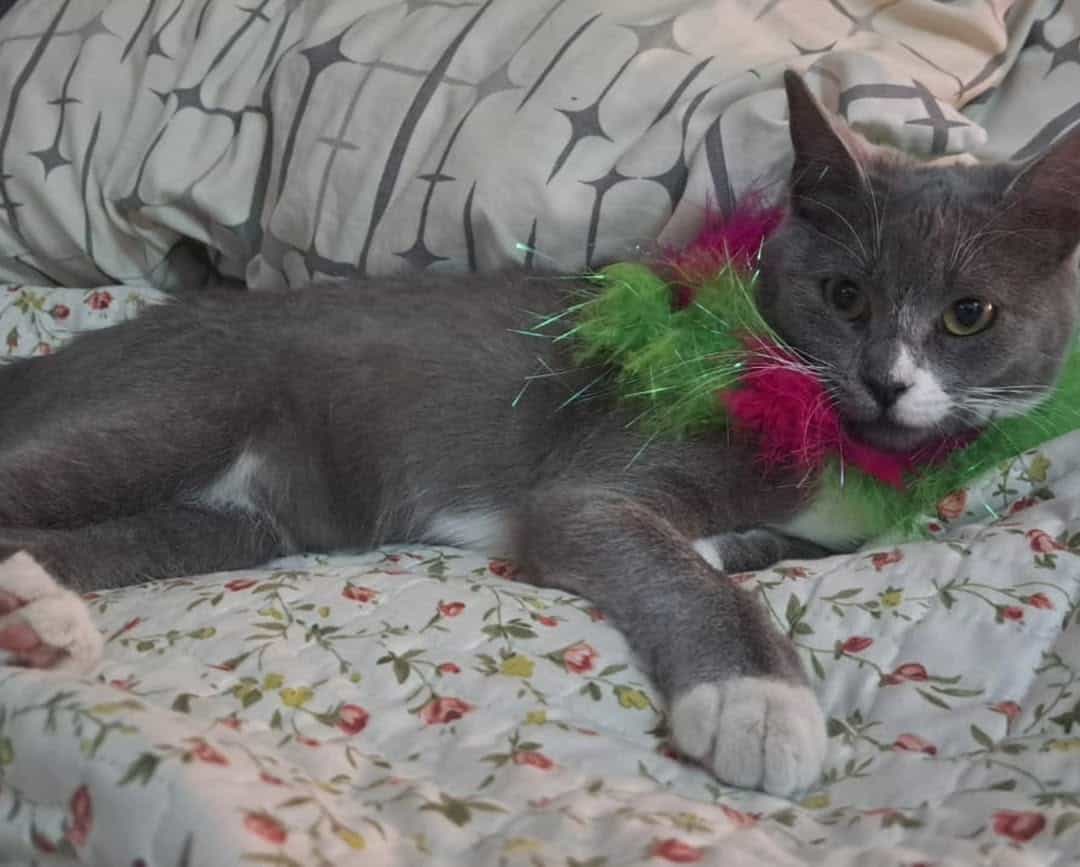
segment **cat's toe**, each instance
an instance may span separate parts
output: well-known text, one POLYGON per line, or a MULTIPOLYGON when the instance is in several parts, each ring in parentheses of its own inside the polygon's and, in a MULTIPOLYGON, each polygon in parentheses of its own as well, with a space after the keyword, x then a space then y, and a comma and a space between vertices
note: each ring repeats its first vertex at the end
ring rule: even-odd
POLYGON ((684 754, 701 762, 725 782, 742 787, 762 789, 773 795, 787 796, 813 785, 820 776, 826 753, 826 732, 824 715, 813 693, 807 687, 767 678, 743 677, 724 681, 699 684, 676 698, 671 707, 671 724, 675 744, 684 754))
POLYGON ((88 606, 77 594, 64 588, 26 552, 20 552, 0 563, 0 659, 5 664, 36 668, 45 668, 85 673, 94 668, 102 656, 104 641, 92 620, 88 606))

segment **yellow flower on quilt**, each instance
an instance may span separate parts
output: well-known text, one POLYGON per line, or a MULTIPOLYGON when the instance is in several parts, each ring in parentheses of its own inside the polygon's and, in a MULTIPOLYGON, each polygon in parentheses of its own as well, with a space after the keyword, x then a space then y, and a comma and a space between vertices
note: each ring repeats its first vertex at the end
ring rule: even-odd
POLYGON ((822 792, 813 794, 802 800, 801 804, 804 808, 812 810, 824 809, 830 806, 831 801, 828 793, 822 792))
POLYGON ((1038 454, 1031 462, 1028 468, 1027 474, 1030 480, 1034 482, 1042 483, 1046 481, 1048 476, 1048 471, 1051 465, 1050 460, 1044 455, 1038 454))
POLYGON ((518 854, 536 852, 541 849, 541 842, 533 838, 521 837, 515 837, 506 841, 503 850, 503 854, 518 854))
POLYGON ((544 725, 547 721, 546 711, 542 710, 535 710, 527 713, 525 721, 525 724, 530 725, 544 725))
POLYGON ((505 675, 515 677, 528 678, 533 675, 535 664, 529 657, 519 654, 515 654, 505 659, 500 667, 500 672, 505 675))
POLYGON ((891 590, 881 595, 881 602, 883 606, 891 608, 899 606, 903 597, 902 591, 898 590, 891 590))
POLYGON ((365 839, 361 834, 346 828, 337 828, 335 832, 337 836, 354 850, 362 850, 366 848, 366 843, 365 839))
POLYGON ((648 698, 645 693, 638 689, 617 687, 615 691, 618 697, 619 704, 624 708, 642 710, 648 709, 651 706, 648 698))
POLYGON ((278 693, 282 701, 287 707, 294 708, 300 708, 310 700, 314 694, 313 690, 306 687, 295 688, 289 687, 281 689, 278 693))

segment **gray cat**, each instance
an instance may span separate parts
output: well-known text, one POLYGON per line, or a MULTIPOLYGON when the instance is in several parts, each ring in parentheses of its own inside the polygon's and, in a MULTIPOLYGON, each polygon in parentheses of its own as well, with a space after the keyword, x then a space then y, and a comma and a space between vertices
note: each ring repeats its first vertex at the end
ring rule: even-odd
MULTIPOLYGON (((8 365, 0 378, 0 646, 15 664, 89 670, 103 647, 78 592, 162 577, 248 567, 296 551, 362 549, 402 540, 463 545, 514 557, 532 581, 590 597, 621 627, 668 700, 675 744, 728 782, 786 795, 812 784, 822 770, 826 737, 823 717, 789 639, 775 629, 759 604, 724 575, 860 543, 858 528, 838 526, 803 478, 760 475, 752 443, 725 433, 643 446, 627 412, 597 396, 565 402, 602 371, 577 369, 562 346, 516 333, 534 322, 530 313, 563 309, 565 281, 521 274, 483 277, 417 277, 284 295, 240 294, 167 304, 106 332, 86 334, 52 357, 8 365), (513 400, 540 363, 554 375, 532 380, 519 401, 513 400)), ((788 217, 762 253, 760 303, 769 322, 823 375, 850 430, 868 442, 899 450, 1029 408, 1054 382, 1077 320, 1076 248, 1080 238, 1080 199, 1068 193, 1080 170, 1080 136, 1068 137, 1039 161, 1024 165, 925 165, 865 142, 824 112, 796 74, 785 76, 795 156, 788 217)))

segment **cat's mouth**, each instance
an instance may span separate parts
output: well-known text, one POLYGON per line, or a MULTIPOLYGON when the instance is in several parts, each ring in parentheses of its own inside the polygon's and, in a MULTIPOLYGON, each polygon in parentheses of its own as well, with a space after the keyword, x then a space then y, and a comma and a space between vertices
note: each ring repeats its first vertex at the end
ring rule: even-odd
POLYGON ((843 392, 836 405, 846 431, 853 440, 881 450, 909 456, 925 448, 934 449, 937 445, 958 435, 966 436, 968 425, 964 424, 959 413, 955 412, 956 401, 936 383, 931 389, 919 384, 904 388, 897 394, 882 394, 882 388, 858 387, 843 392))
POLYGON ((961 424, 950 419, 927 426, 909 426, 887 416, 868 421, 844 421, 844 427, 854 440, 877 449, 921 461, 925 459, 933 460, 973 441, 980 433, 980 428, 961 424))
POLYGON ((931 428, 906 426, 885 416, 870 421, 859 421, 845 420, 845 426, 850 436, 858 441, 886 451, 901 453, 912 453, 941 439, 943 435, 939 426, 931 428))

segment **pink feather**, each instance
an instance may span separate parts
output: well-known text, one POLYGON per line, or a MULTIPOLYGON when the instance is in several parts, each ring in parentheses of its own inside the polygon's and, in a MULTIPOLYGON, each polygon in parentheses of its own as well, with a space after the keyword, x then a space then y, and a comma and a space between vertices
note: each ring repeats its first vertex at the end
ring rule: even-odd
POLYGON ((706 280, 732 264, 741 269, 751 270, 756 264, 758 255, 766 239, 780 224, 784 215, 784 208, 764 205, 761 195, 749 194, 728 216, 714 210, 707 214, 704 226, 691 244, 681 250, 669 251, 665 261, 678 277, 680 289, 679 307, 685 306, 692 298, 689 288, 706 280))

